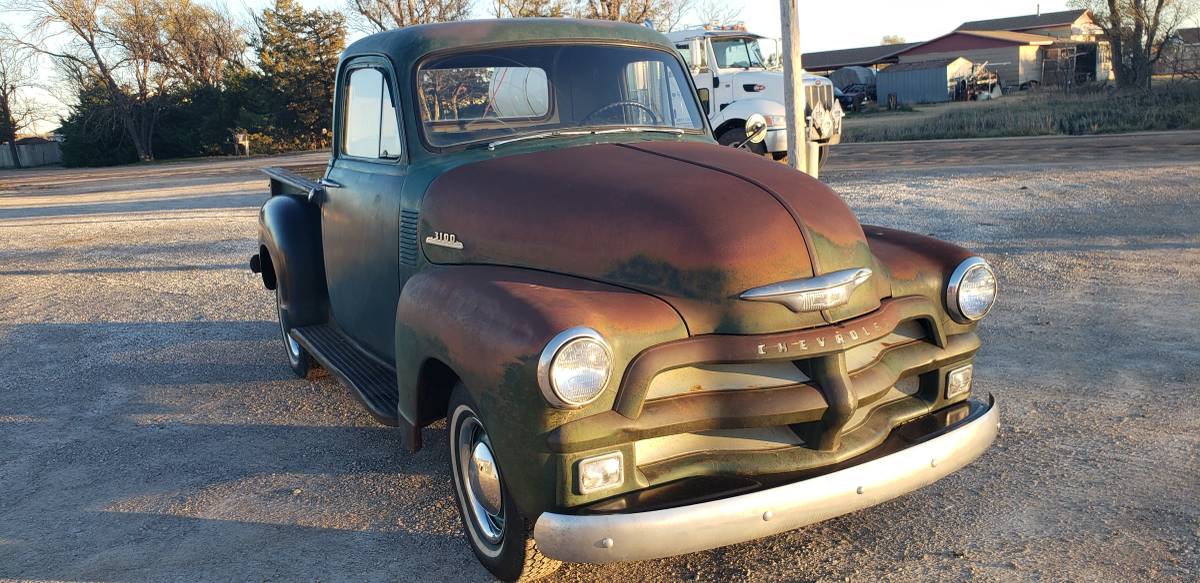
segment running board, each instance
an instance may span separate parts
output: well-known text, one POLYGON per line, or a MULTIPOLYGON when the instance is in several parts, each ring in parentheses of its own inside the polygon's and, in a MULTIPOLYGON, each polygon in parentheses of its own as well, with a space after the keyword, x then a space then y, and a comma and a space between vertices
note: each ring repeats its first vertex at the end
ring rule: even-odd
POLYGON ((323 324, 293 328, 289 334, 317 361, 346 385, 378 422, 391 426, 399 426, 398 409, 398 391, 395 371, 364 352, 331 325, 323 324))

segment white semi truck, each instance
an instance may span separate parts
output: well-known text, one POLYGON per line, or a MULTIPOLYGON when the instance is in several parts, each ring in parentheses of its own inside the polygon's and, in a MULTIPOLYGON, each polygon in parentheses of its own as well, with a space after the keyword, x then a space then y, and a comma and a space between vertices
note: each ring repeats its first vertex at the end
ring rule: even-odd
MULTIPOLYGON (((751 114, 760 113, 768 123, 768 137, 761 143, 748 146, 759 153, 780 160, 787 156, 787 134, 785 125, 784 80, 782 72, 768 67, 759 45, 761 37, 740 29, 697 29, 674 32, 667 35, 689 66, 701 101, 718 141, 727 145, 737 145, 746 140, 745 122, 751 114)), ((833 84, 825 77, 805 74, 806 115, 809 140, 820 144, 823 159, 827 146, 840 142, 843 111, 835 97, 833 84)))

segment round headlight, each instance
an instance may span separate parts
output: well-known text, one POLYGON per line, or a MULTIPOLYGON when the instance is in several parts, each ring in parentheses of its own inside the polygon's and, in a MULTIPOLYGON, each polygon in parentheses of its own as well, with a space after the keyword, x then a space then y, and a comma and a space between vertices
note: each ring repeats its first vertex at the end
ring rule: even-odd
POLYGON ((539 385, 546 399, 553 405, 560 408, 575 408, 584 406, 597 398, 606 386, 611 374, 612 363, 611 352, 608 345, 596 331, 589 328, 578 327, 566 330, 553 338, 542 352, 538 368, 539 385))
POLYGON ((967 323, 978 320, 987 314, 993 306, 997 293, 997 282, 993 271, 986 261, 978 257, 971 257, 962 262, 951 275, 946 296, 947 306, 953 319, 961 323, 967 323))

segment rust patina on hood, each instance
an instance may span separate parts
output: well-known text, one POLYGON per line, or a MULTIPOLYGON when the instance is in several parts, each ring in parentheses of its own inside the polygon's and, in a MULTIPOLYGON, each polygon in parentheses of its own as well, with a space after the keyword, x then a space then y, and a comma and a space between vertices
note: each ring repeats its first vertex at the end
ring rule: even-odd
POLYGON ((467 263, 517 266, 579 276, 644 291, 667 301, 683 316, 691 333, 762 333, 816 326, 861 315, 878 307, 880 298, 889 295, 889 285, 868 249, 863 230, 846 204, 827 186, 785 166, 742 151, 703 143, 650 141, 633 144, 601 144, 506 156, 465 165, 441 175, 430 187, 423 204, 420 241, 436 232, 453 233, 463 248, 454 249, 423 243, 424 254, 434 263, 467 263), (737 296, 750 288, 857 267, 871 268, 876 275, 856 290, 847 305, 824 312, 794 313, 780 304, 743 301, 737 296))

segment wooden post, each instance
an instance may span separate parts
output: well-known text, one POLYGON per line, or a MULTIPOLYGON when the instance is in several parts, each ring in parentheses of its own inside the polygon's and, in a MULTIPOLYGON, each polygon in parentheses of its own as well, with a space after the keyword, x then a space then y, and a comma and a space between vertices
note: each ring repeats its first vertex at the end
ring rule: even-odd
POLYGON ((780 0, 780 12, 782 28, 782 60, 784 68, 784 99, 786 111, 788 160, 790 166, 803 172, 810 170, 807 158, 809 153, 805 115, 806 107, 806 94, 804 90, 796 0, 780 0))

